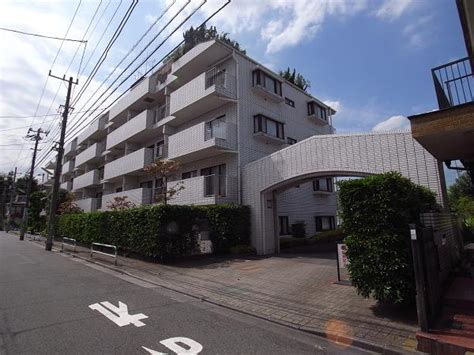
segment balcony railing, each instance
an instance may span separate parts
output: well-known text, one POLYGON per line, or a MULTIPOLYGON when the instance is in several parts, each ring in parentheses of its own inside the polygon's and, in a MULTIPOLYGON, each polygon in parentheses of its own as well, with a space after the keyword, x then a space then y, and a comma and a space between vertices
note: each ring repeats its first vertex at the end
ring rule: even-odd
POLYGON ((466 57, 432 69, 432 74, 438 102, 439 109, 443 109, 467 103, 473 101, 473 94, 474 84, 471 63, 473 62, 474 58, 466 57))

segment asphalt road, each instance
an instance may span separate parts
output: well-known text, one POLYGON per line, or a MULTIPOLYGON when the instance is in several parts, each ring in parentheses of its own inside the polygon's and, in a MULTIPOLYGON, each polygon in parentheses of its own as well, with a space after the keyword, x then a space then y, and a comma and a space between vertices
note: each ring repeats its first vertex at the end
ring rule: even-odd
POLYGON ((367 352, 353 348, 344 348, 325 339, 291 329, 203 302, 115 272, 57 252, 46 252, 40 245, 26 241, 20 242, 17 236, 0 233, 0 354, 149 354, 199 352, 203 354, 275 354, 340 353, 362 354, 367 352))

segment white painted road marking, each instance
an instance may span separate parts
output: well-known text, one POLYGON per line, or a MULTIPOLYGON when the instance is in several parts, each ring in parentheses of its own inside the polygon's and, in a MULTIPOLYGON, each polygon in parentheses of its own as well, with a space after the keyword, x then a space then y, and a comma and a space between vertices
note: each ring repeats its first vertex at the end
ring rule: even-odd
MULTIPOLYGON (((173 337, 160 341, 160 343, 175 353, 179 355, 184 354, 198 354, 203 350, 203 346, 199 343, 189 338, 183 337, 173 337), (180 345, 181 344, 187 345, 188 349, 185 348, 180 345)), ((153 355, 167 355, 167 353, 162 353, 142 346, 147 352, 153 355)))
POLYGON ((89 305, 90 309, 98 311, 116 324, 121 327, 131 324, 135 325, 137 327, 141 327, 147 325, 140 321, 149 317, 141 313, 133 315, 129 315, 127 305, 119 301, 119 307, 114 306, 109 302, 105 302, 97 303, 89 305))

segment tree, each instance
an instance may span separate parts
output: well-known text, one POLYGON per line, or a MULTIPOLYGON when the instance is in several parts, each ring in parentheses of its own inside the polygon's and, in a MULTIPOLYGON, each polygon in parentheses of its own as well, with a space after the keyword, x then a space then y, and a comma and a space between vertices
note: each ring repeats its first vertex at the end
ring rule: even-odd
POLYGON ((206 24, 197 28, 191 27, 183 33, 183 37, 184 41, 182 45, 177 48, 170 56, 166 58, 164 62, 175 61, 185 54, 190 50, 200 43, 216 39, 221 41, 234 48, 240 52, 246 55, 246 51, 240 47, 240 45, 237 41, 233 40, 228 37, 229 33, 223 33, 219 34, 215 26, 208 28, 206 24))
POLYGON ((474 237, 474 188, 472 181, 467 173, 462 173, 456 180, 454 184, 449 187, 448 194, 451 209, 455 211, 462 220, 466 230, 464 235, 466 241, 474 237))
POLYGON ((46 216, 44 212, 47 206, 47 193, 44 191, 34 191, 30 196, 30 204, 28 218, 28 227, 34 232, 39 232, 43 231, 46 227, 46 216))
POLYGON ((161 180, 162 184, 161 188, 156 190, 155 195, 155 201, 162 202, 166 205, 168 201, 176 195, 185 188, 183 185, 182 181, 178 182, 172 186, 168 186, 169 178, 180 168, 179 163, 172 160, 162 160, 158 159, 153 162, 144 168, 144 171, 148 173, 158 180, 161 180))
POLYGON ((397 304, 404 304, 413 303, 415 299, 415 282, 411 252, 409 223, 418 223, 420 213, 430 210, 435 206, 435 194, 424 187, 417 185, 395 171, 359 179, 342 181, 338 182, 339 190, 338 196, 344 232, 348 235, 345 240, 349 262, 348 267, 351 280, 358 293, 365 297, 373 296, 376 300, 397 304))
POLYGON ((115 211, 122 211, 134 208, 137 207, 135 206, 137 205, 130 201, 128 201, 128 196, 116 196, 118 197, 114 197, 113 201, 107 203, 107 208, 112 210, 115 211))
POLYGON ((65 194, 65 195, 62 202, 59 205, 57 213, 59 215, 71 213, 80 213, 84 211, 76 204, 74 194, 70 192, 69 192, 65 194))
POLYGON ((292 73, 289 67, 288 66, 287 70, 283 71, 279 70, 279 75, 288 81, 292 83, 304 91, 307 91, 311 86, 311 85, 310 81, 304 78, 302 74, 298 73, 296 73, 296 69, 293 69, 292 73))

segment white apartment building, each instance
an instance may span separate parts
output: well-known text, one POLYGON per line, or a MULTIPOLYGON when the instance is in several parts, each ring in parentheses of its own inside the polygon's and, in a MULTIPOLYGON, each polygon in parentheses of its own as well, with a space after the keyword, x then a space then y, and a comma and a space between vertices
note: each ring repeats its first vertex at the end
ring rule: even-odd
MULTIPOLYGON (((176 61, 162 66, 158 71, 136 83, 111 109, 65 147, 61 187, 74 192, 79 206, 85 211, 105 210, 115 196, 124 196, 137 205, 154 204, 155 191, 161 188, 161 182, 144 172, 143 168, 157 158, 171 159, 180 163, 180 169, 169 184, 174 185, 180 180, 185 188, 169 202, 175 204, 200 204, 241 203, 242 186, 241 169, 247 164, 314 135, 334 133, 330 118, 335 112, 331 108, 252 59, 220 41, 215 40, 199 44, 176 61)), ((335 228, 336 200, 332 181, 329 177, 315 180, 281 192, 278 200, 279 234, 290 234, 290 225, 298 221, 305 221, 308 236, 320 230, 335 228)))

